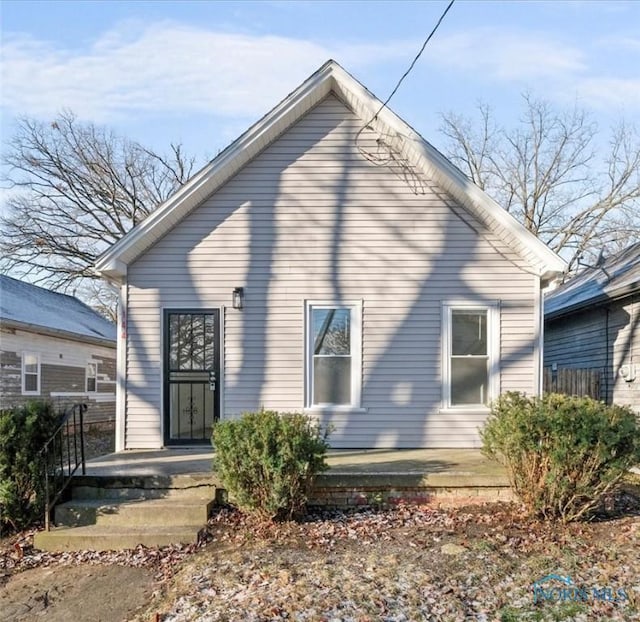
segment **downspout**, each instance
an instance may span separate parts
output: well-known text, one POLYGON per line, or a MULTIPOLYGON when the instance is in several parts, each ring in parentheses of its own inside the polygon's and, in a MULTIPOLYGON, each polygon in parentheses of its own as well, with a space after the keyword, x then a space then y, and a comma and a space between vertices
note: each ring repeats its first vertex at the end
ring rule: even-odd
POLYGON ((540 396, 543 392, 543 367, 544 363, 543 359, 544 337, 544 310, 543 289, 541 285, 541 277, 535 278, 534 307, 535 320, 534 335, 534 385, 536 395, 540 396))
POLYGON ((123 451, 125 447, 126 411, 126 364, 127 358, 126 354, 127 342, 127 284, 125 282, 119 285, 118 302, 117 327, 117 372, 116 395, 116 414, 115 437, 115 448, 116 452, 123 451))
POLYGON ((120 280, 97 273, 117 296, 117 300, 116 373, 115 452, 125 450, 126 388, 126 358, 127 336, 127 293, 126 276, 120 280))
POLYGON ((610 370, 609 343, 609 334, 610 312, 609 306, 605 306, 605 375, 604 373, 605 380, 605 393, 604 395, 606 404, 609 404, 613 402, 612 395, 610 400, 609 392, 610 374, 613 374, 613 369, 610 370))
POLYGON ((635 361, 634 356, 634 338, 636 334, 636 306, 637 301, 636 297, 632 293, 631 300, 631 310, 630 325, 631 329, 630 332, 628 352, 629 352, 629 358, 628 363, 633 366, 635 361))

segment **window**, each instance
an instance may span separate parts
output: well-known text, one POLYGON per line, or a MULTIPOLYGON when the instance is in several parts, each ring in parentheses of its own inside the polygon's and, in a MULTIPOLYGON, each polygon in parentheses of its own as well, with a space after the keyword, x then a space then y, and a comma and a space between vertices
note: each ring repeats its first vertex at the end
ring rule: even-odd
POLYGON ((88 363, 86 369, 86 392, 97 392, 97 363, 88 363))
POLYGON ((360 400, 361 358, 360 331, 361 304, 356 303, 339 305, 308 303, 307 314, 307 406, 327 406, 358 407, 360 400))
POLYGON ((22 393, 26 395, 40 395, 40 361, 39 354, 24 352, 22 356, 22 393))
POLYGON ((495 395, 495 385, 498 381, 496 368, 497 352, 497 330, 495 323, 496 307, 478 307, 458 305, 446 305, 445 310, 445 350, 443 375, 444 381, 444 399, 446 407, 487 407, 495 395))

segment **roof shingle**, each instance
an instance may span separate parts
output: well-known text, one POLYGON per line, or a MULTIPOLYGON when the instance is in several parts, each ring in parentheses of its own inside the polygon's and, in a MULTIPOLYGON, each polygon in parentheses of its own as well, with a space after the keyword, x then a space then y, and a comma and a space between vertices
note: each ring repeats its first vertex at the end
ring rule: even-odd
POLYGON ((114 324, 101 316, 95 311, 74 297, 45 289, 4 275, 0 275, 0 320, 13 322, 41 328, 51 331, 68 333, 100 340, 116 341, 116 328, 114 324))
POLYGON ((640 241, 628 247, 621 252, 606 259, 599 267, 587 268, 577 275, 547 295, 545 299, 545 316, 549 318, 561 316, 577 310, 631 293, 635 291, 640 291, 640 241))

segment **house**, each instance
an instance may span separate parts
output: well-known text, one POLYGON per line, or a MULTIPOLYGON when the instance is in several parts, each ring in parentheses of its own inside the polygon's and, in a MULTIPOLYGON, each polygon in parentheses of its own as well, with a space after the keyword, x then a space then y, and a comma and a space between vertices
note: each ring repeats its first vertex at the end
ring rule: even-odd
POLYGON ((82 401, 89 406, 86 417, 88 421, 113 421, 115 417, 116 335, 115 325, 75 298, 49 290, 0 274, 0 408, 6 408, 34 399, 49 399, 62 408, 71 403, 82 401))
POLYGON ((564 368, 593 369, 601 371, 601 398, 607 402, 631 406, 640 413, 640 241, 618 254, 598 262, 597 266, 586 269, 549 294, 545 300, 545 341, 544 366, 555 371, 564 368))
POLYGON ((345 448, 476 447, 479 427, 487 415, 489 401, 505 390, 541 391, 542 289, 565 269, 565 264, 334 61, 329 61, 197 174, 159 208, 100 257, 96 270, 120 286, 119 371, 116 448, 148 448, 209 442, 211 423, 262 407, 284 411, 303 411, 332 428, 331 446, 345 448))

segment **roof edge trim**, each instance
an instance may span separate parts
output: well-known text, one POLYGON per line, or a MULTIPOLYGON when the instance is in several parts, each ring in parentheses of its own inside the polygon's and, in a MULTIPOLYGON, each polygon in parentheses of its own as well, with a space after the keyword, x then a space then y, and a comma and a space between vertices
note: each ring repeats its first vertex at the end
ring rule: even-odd
MULTIPOLYGON (((95 264, 95 268, 99 273, 106 272, 120 276, 125 276, 120 266, 126 266, 128 262, 122 257, 137 244, 139 240, 149 234, 156 240, 164 235, 164 231, 159 235, 153 235, 153 230, 161 226, 168 218, 175 208, 183 204, 204 188, 214 174, 223 172, 226 167, 234 167, 234 172, 246 164, 253 156, 248 157, 241 163, 236 162, 237 155, 250 151, 250 148, 297 104, 331 77, 333 66, 337 64, 331 60, 326 63, 294 91, 229 145, 197 173, 183 186, 167 200, 163 203, 142 222, 127 233, 109 249, 99 257, 95 264)), ((210 194, 214 189, 205 192, 210 194)))
POLYGON ((57 337, 84 343, 90 343, 96 345, 101 345, 116 348, 117 336, 112 340, 104 337, 85 335, 68 331, 46 327, 35 324, 4 318, 0 318, 0 326, 7 327, 32 332, 48 336, 57 337))
POLYGON ((338 96, 348 94, 360 105, 374 115, 378 112, 378 120, 397 132, 407 149, 413 150, 420 161, 420 166, 439 184, 464 205, 482 214, 513 238, 506 241, 535 271, 540 278, 548 280, 566 271, 566 262, 550 249, 470 180, 442 154, 378 99, 335 61, 330 60, 204 167, 189 181, 142 222, 120 239, 97 260, 95 267, 98 272, 109 278, 123 278, 126 274, 126 266, 142 254, 201 202, 215 191, 279 135, 294 123, 313 105, 332 90, 338 96))

